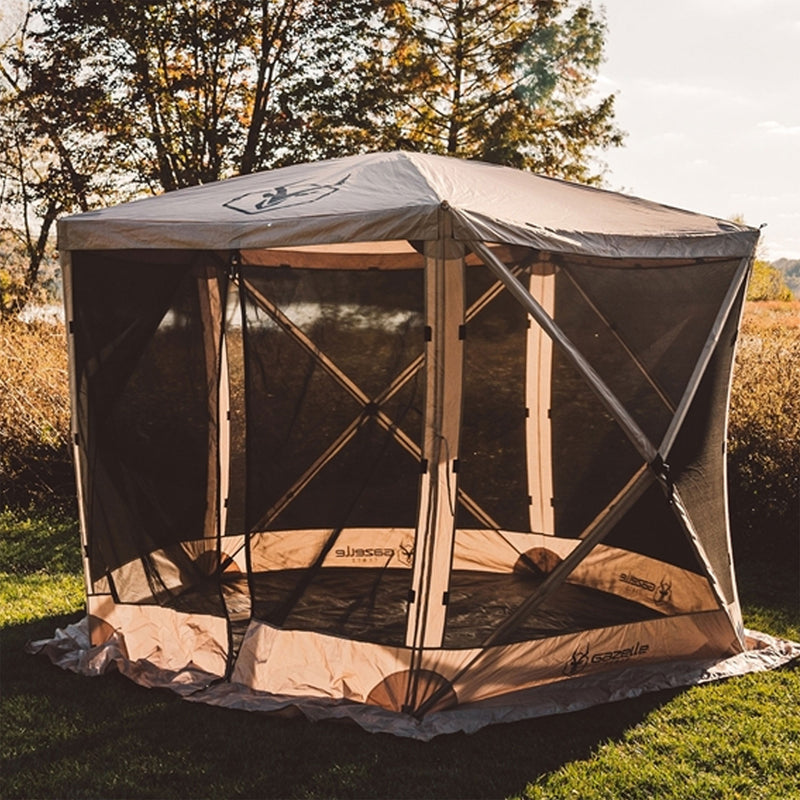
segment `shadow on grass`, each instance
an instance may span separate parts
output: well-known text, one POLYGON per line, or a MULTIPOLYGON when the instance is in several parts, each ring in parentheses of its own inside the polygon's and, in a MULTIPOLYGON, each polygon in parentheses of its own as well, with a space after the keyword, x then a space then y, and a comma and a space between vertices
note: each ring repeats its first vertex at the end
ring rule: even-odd
POLYGON ((496 726, 468 735, 445 735, 424 743, 364 732, 354 724, 333 721, 316 723, 188 703, 168 691, 143 689, 116 673, 95 680, 64 672, 44 659, 23 653, 25 641, 51 636, 54 629, 76 619, 72 615, 2 630, 4 797, 291 797, 500 798, 521 793, 529 782, 571 761, 589 758, 601 742, 618 738, 678 693, 674 690, 570 714, 496 726))
POLYGON ((763 625, 773 635, 800 641, 800 507, 794 502, 793 513, 783 518, 771 518, 753 513, 734 513, 731 520, 733 550, 740 598, 745 616, 745 624, 763 625))

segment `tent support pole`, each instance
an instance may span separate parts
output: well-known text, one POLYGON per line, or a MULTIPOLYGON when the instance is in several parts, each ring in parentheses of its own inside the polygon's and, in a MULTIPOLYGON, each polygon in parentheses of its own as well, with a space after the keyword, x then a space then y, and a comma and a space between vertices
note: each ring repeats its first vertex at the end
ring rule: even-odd
POLYGON ((88 530, 85 505, 85 488, 83 480, 85 455, 83 449, 85 445, 80 436, 81 426, 78 419, 79 410, 78 395, 79 391, 77 371, 73 285, 73 268, 71 251, 61 250, 59 256, 63 279, 63 294, 65 306, 65 324, 68 349, 70 405, 71 411, 70 444, 72 448, 78 510, 84 581, 87 599, 94 594, 89 559, 89 552, 88 530))
POLYGON ((464 323, 464 248, 450 237, 450 218, 443 213, 440 217, 440 238, 425 244, 425 279, 427 340, 425 354, 425 412, 422 456, 427 466, 420 480, 420 495, 405 646, 415 649, 441 646, 444 631, 450 567, 453 553, 458 482, 455 464, 458 457, 463 381, 463 341, 459 332, 464 323))

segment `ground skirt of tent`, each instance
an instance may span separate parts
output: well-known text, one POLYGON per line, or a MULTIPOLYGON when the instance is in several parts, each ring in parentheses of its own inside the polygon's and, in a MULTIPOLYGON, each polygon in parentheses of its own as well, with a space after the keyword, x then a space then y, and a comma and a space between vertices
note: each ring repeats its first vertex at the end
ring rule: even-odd
POLYGON ((88 616, 81 621, 55 633, 53 638, 29 643, 25 649, 30 653, 46 655, 56 666, 87 676, 98 676, 110 670, 117 670, 138 684, 151 688, 168 688, 188 700, 219 706, 286 716, 301 714, 310 720, 350 719, 369 732, 388 732, 403 737, 427 741, 441 734, 476 731, 488 725, 576 711, 599 704, 634 698, 646 692, 685 687, 782 667, 800 658, 800 644, 780 639, 755 631, 745 630, 746 651, 729 657, 687 659, 669 664, 651 663, 571 677, 491 699, 431 712, 421 719, 377 706, 341 700, 280 695, 254 690, 234 682, 220 682, 217 676, 195 668, 186 668, 176 671, 159 668, 145 660, 130 661, 118 636, 113 636, 103 644, 93 647, 90 642, 88 616))

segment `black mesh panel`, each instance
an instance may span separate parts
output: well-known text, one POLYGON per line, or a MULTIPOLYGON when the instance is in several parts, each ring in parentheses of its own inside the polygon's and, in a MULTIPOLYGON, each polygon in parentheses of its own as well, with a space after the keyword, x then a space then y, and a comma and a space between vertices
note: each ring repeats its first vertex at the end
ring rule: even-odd
POLYGON ((255 616, 277 625, 398 644, 405 635, 405 606, 411 575, 390 552, 388 529, 414 529, 416 523, 424 382, 423 363, 423 272, 419 270, 329 270, 247 267, 242 270, 245 325, 245 362, 247 409, 247 526, 252 532, 295 531, 282 541, 288 553, 304 551, 296 568, 272 570, 262 563, 252 581, 255 616), (342 581, 342 568, 330 565, 342 530, 358 529, 365 562, 342 581), (322 534, 323 543, 309 553, 304 537, 322 534))
POLYGON ((663 415, 650 416, 648 409, 658 412, 654 397, 658 391, 649 386, 642 375, 636 377, 635 362, 639 362, 674 408, 681 398, 739 262, 734 261, 671 267, 614 268, 565 264, 565 274, 560 277, 559 292, 566 293, 584 309, 591 303, 595 313, 582 312, 578 321, 584 332, 581 336, 566 318, 558 321, 568 333, 588 344, 587 331, 599 334, 596 348, 588 347, 584 352, 612 389, 631 400, 630 409, 646 432, 656 437, 663 427, 663 415), (630 355, 623 355, 622 346, 629 348, 630 355), (598 325, 601 318, 607 322, 605 326, 598 325))
MULTIPOLYGON (((504 289, 467 322, 464 346, 464 378, 462 424, 459 463, 459 486, 501 529, 529 531, 529 513, 526 456, 525 381, 527 314, 519 303, 504 289)), ((496 282, 485 267, 472 266, 466 269, 468 309, 496 282)), ((486 528, 486 520, 475 516, 459 503, 456 526, 486 528)))
POLYGON ((120 601, 175 603, 188 610, 219 611, 218 589, 202 554, 215 548, 216 471, 208 470, 216 437, 217 346, 222 320, 208 315, 208 295, 225 296, 220 274, 197 258, 193 267, 186 254, 171 257, 151 255, 145 263, 131 255, 76 253, 73 264, 77 376, 82 388, 79 418, 86 422, 80 435, 87 450, 88 473, 84 481, 91 570, 94 579, 123 567, 127 577, 115 585, 120 601), (164 581, 152 553, 168 550, 167 560, 174 562, 173 577, 164 581))
POLYGON ((728 601, 733 601, 730 549, 728 538, 724 461, 728 391, 734 353, 734 345, 743 295, 743 291, 733 309, 669 457, 672 474, 690 517, 728 601))

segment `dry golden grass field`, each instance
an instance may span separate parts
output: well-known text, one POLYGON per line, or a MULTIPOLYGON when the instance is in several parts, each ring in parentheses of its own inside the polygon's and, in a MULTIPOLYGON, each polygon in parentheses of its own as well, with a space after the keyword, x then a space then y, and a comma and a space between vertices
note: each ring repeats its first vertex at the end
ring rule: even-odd
MULTIPOLYGON (((800 478, 800 391, 800 301, 747 303, 738 343, 729 426, 729 453, 731 504, 734 512, 796 521, 800 478)), ((63 324, 41 321, 29 323, 8 319, 0 321, 0 470, 0 507, 26 507, 32 504, 72 504, 73 484, 68 442, 69 416, 66 339, 63 324)))

